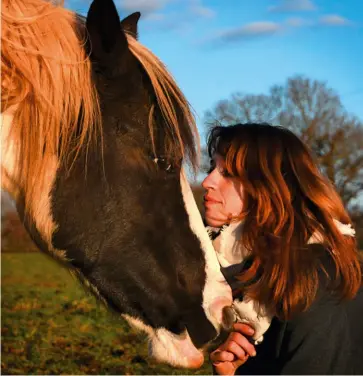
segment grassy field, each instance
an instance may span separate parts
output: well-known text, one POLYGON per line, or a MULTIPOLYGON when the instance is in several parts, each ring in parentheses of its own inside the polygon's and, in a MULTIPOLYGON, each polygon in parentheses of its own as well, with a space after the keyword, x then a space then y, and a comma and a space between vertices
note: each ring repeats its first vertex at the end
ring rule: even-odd
POLYGON ((3 253, 1 257, 2 263, 2 324, 1 329, 2 345, 1 374, 211 374, 211 368, 207 361, 199 371, 187 371, 183 369, 176 369, 153 363, 147 356, 147 345, 144 337, 130 328, 124 321, 113 316, 97 303, 93 297, 86 294, 70 274, 45 256, 38 253, 3 253))

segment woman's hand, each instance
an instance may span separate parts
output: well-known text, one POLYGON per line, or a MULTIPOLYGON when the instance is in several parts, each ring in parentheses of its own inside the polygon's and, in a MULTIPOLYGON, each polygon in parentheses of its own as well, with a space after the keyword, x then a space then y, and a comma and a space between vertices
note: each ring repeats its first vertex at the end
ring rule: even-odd
POLYGON ((234 375, 237 368, 246 362, 249 356, 255 356, 256 354, 255 348, 245 336, 249 337, 253 335, 254 331, 251 327, 246 324, 241 323, 237 323, 233 325, 234 331, 229 336, 227 340, 218 348, 210 354, 210 358, 216 371, 220 375, 234 375))

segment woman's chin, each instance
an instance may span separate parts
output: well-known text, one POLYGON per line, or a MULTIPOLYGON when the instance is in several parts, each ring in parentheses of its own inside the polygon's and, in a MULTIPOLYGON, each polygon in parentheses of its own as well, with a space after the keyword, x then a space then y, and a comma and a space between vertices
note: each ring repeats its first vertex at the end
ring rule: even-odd
POLYGON ((211 218, 208 217, 208 215, 205 215, 205 221, 208 226, 215 227, 222 227, 226 222, 227 221, 218 220, 211 218))

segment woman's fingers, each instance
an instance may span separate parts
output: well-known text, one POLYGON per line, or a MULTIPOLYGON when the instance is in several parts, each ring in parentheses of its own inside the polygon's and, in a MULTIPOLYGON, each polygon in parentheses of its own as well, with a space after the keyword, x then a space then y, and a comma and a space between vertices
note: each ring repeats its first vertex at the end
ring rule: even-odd
POLYGON ((214 357, 218 361, 233 361, 237 359, 245 359, 247 355, 254 356, 256 355, 255 349, 253 345, 241 334, 237 332, 232 332, 228 338, 218 349, 211 353, 211 360, 214 361, 214 357), (233 357, 230 356, 233 355, 233 357))
POLYGON ((251 356, 255 356, 256 355, 256 351, 254 346, 245 336, 238 332, 232 332, 229 337, 225 343, 226 346, 231 341, 232 341, 236 343, 241 347, 242 347, 247 354, 251 356))
POLYGON ((213 363, 220 362, 231 362, 235 359, 235 355, 232 353, 228 351, 220 350, 216 350, 210 354, 210 359, 213 363))
POLYGON ((236 370, 236 368, 232 362, 221 362, 220 364, 214 365, 216 373, 219 375, 234 375, 236 370))
MULTIPOLYGON (((239 343, 237 343, 231 338, 226 344, 225 348, 224 350, 234 354, 237 359, 245 359, 246 355, 250 354, 244 348, 244 346, 239 343)), ((233 359, 231 360, 236 360, 234 359, 233 359)))
POLYGON ((247 336, 251 336, 253 335, 255 331, 252 327, 245 323, 240 323, 238 322, 233 325, 233 329, 238 332, 242 334, 243 335, 247 336))
POLYGON ((221 362, 215 363, 213 364, 215 369, 216 373, 220 375, 234 375, 236 371, 236 369, 245 363, 248 358, 248 356, 243 360, 239 359, 233 362, 221 362))
POLYGON ((218 357, 217 361, 233 361, 237 359, 245 359, 247 355, 251 356, 255 356, 256 354, 255 348, 249 341, 245 336, 238 332, 233 332, 229 334, 227 339, 220 347, 210 354, 211 360, 215 362, 214 357, 218 357), (230 356, 233 355, 233 358, 230 356))
POLYGON ((237 323, 233 325, 235 331, 231 333, 225 342, 216 350, 210 354, 210 359, 214 366, 217 373, 221 375, 233 375, 238 367, 246 362, 249 356, 255 356, 256 354, 255 348, 245 336, 251 337, 254 333, 254 329, 244 323, 237 323))

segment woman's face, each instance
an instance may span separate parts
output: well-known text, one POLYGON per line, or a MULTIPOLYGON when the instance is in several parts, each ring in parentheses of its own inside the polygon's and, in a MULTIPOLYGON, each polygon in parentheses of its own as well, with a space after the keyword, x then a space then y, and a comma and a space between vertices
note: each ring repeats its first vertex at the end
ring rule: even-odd
POLYGON ((205 217, 207 224, 214 227, 220 227, 229 222, 231 217, 235 217, 241 214, 243 207, 243 188, 241 183, 238 179, 227 175, 223 158, 217 155, 213 160, 213 164, 211 167, 211 171, 202 183, 203 188, 207 191, 204 197, 205 217))

